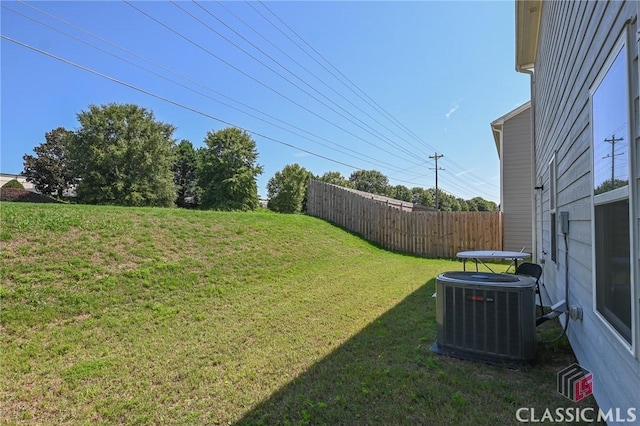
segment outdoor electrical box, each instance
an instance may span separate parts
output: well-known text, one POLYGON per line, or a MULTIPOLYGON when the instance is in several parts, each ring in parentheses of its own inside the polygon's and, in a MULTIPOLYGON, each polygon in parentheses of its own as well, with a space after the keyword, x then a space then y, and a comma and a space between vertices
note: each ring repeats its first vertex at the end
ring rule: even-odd
POLYGON ((567 211, 563 211, 561 212, 560 213, 560 226, 561 232, 566 235, 569 231, 569 212, 567 211))

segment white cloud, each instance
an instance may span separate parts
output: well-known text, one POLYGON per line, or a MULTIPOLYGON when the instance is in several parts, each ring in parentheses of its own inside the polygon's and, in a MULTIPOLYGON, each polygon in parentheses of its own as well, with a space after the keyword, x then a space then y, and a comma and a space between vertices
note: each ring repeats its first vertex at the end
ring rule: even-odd
POLYGON ((448 120, 452 114, 459 108, 459 103, 456 102, 453 106, 445 115, 448 120))

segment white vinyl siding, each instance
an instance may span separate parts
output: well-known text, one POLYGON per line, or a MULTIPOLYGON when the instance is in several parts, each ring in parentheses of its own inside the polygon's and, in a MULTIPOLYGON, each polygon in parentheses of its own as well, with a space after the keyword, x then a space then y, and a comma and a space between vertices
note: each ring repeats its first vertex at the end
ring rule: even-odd
MULTIPOLYGON (((594 2, 548 2, 543 3, 539 43, 535 69, 535 122, 536 182, 545 182, 539 201, 542 209, 537 219, 542 228, 537 243, 546 257, 544 277, 545 285, 553 302, 564 299, 565 283, 565 272, 568 267, 569 305, 583 308, 584 318, 580 321, 571 320, 568 331, 569 339, 579 362, 594 373, 594 390, 599 406, 605 410, 614 407, 638 407, 638 393, 640 389, 640 364, 637 347, 634 353, 619 339, 593 309, 593 208, 592 141, 590 103, 590 90, 628 25, 629 34, 636 34, 638 7, 636 1, 594 2), (550 261, 551 238, 549 221, 550 209, 549 163, 555 152, 556 158, 556 212, 569 212, 570 225, 567 248, 562 237, 558 241, 557 264, 550 261)), ((638 88, 634 81, 633 94, 635 139, 638 134, 638 88)), ((628 50, 632 64, 637 68, 637 41, 634 37, 634 46, 628 50)), ((635 229, 633 261, 638 265, 639 239, 635 229)), ((635 223, 639 222, 637 206, 633 208, 635 223)), ((637 306, 634 316, 637 341, 637 306)), ((631 203, 636 205, 640 199, 636 194, 631 203)), ((633 304, 638 305, 637 292, 633 304)), ((636 163, 635 178, 639 179, 636 163)))

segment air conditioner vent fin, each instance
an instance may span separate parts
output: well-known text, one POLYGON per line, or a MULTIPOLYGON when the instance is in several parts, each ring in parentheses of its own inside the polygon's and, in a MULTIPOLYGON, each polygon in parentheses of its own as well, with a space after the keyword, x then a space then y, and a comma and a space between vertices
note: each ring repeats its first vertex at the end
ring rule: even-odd
POLYGON ((473 272, 452 272, 440 274, 436 281, 438 336, 433 348, 437 352, 467 358, 490 362, 508 361, 525 362, 535 358, 535 283, 532 278, 500 274, 480 274, 473 272))

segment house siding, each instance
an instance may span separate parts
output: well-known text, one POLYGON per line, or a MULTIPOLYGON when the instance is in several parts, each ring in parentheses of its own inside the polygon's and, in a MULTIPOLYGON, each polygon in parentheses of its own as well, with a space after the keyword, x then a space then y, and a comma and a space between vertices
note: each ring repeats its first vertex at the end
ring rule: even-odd
MULTIPOLYGON (((640 365, 637 348, 634 354, 616 336, 596 313, 593 307, 592 202, 593 181, 591 170, 590 90, 630 18, 637 17, 638 5, 635 1, 589 2, 548 2, 543 3, 541 25, 535 69, 535 144, 536 160, 535 181, 544 189, 535 193, 537 256, 544 265, 544 286, 553 303, 565 298, 566 275, 569 287, 569 305, 583 308, 583 320, 569 322, 568 336, 579 363, 594 374, 594 394, 602 410, 636 408, 637 424, 640 424, 640 365), (549 161, 555 153, 557 164, 556 193, 556 212, 569 211, 570 226, 566 245, 562 234, 550 235, 549 161), (557 238, 558 253, 556 262, 551 261, 550 250, 552 238, 557 238)), ((640 223, 637 213, 640 209, 640 193, 636 192, 631 198, 636 204, 634 218, 637 224, 633 260, 638 266, 639 239, 637 233, 640 223)), ((635 79, 631 89, 635 105, 634 120, 628 124, 636 127, 635 136, 639 135, 638 100, 638 88, 635 79)), ((637 70, 638 43, 636 37, 627 49, 637 70)), ((638 179, 639 150, 635 149, 635 179, 638 179)), ((630 32, 637 35, 637 20, 630 32)), ((634 325, 638 346, 638 325, 634 325)), ((640 188, 640 181, 630 189, 640 188)))
POLYGON ((531 124, 531 110, 528 108, 520 113, 506 120, 503 125, 502 138, 501 174, 502 178, 502 198, 501 202, 503 214, 503 246, 505 250, 532 252, 532 221, 533 217, 532 210, 532 165, 531 124))

